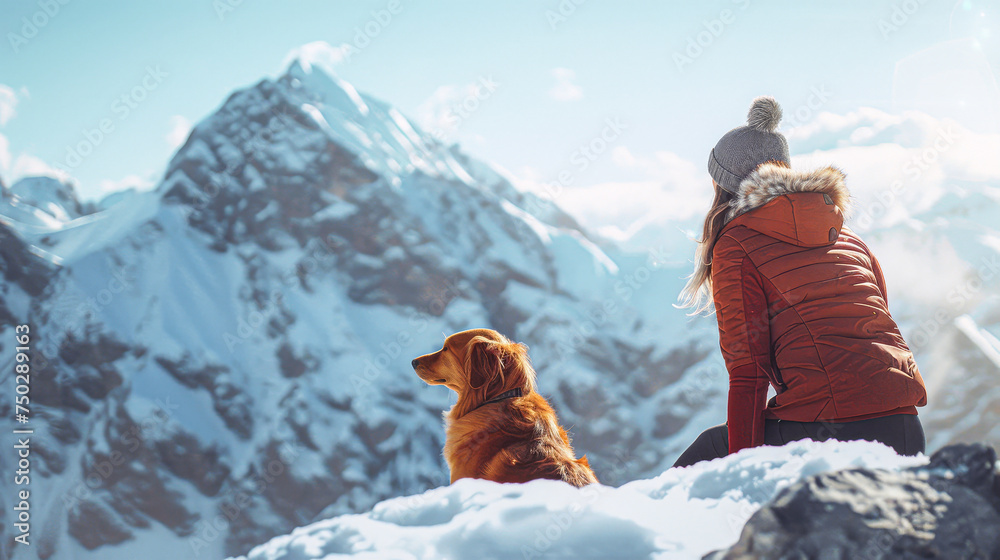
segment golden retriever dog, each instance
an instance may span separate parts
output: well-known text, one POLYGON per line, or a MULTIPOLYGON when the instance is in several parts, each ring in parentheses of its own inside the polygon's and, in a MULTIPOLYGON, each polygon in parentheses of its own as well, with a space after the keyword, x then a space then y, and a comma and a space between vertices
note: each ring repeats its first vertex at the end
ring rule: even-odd
POLYGON ((513 342, 492 329, 471 329, 448 336, 440 350, 416 358, 411 363, 419 377, 429 385, 444 385, 458 393, 457 403, 445 414, 446 434, 444 457, 450 469, 452 483, 461 478, 479 478, 500 482, 524 482, 540 478, 561 480, 578 487, 598 482, 586 458, 576 459, 566 432, 558 423, 554 410, 535 388, 535 372, 530 364, 525 345, 513 342))

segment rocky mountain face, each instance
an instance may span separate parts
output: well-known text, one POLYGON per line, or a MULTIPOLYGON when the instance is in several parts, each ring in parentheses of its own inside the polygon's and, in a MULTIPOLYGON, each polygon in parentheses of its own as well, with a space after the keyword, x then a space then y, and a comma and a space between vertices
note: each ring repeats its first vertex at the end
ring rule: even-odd
POLYGON ((0 223, 0 291, 3 297, 0 301, 0 321, 6 325, 13 324, 17 318, 16 313, 25 311, 22 304, 42 295, 53 271, 52 267, 46 263, 32 257, 28 247, 16 234, 0 223))
MULTIPOLYGON (((410 358, 439 348, 446 334, 473 327, 491 327, 528 344, 541 387, 604 483, 614 484, 663 469, 705 419, 704 403, 723 398, 710 320, 679 322, 668 310, 681 285, 682 267, 668 265, 670 254, 624 254, 589 234, 555 204, 516 190, 502 174, 425 134, 391 106, 358 92, 340 79, 293 63, 286 74, 234 93, 215 114, 196 126, 153 192, 126 193, 89 211, 60 189, 29 190, 55 221, 6 210, 1 228, 0 362, 11 362, 14 325, 30 324, 35 375, 32 386, 34 551, 42 558, 171 558, 239 554, 275 535, 329 515, 363 510, 390 496, 414 493, 447 483, 441 414, 455 400, 447 389, 423 385, 409 367, 410 358)), ((5 556, 20 554, 6 519, 0 534, 5 556)), ((0 414, 14 413, 5 401, 0 414)))

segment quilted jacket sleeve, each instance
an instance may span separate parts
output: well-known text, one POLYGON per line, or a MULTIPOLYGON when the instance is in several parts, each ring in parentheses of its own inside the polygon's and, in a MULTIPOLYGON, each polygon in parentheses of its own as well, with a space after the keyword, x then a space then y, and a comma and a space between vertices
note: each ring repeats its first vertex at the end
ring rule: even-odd
POLYGON ((736 239, 724 234, 716 244, 713 253, 712 284, 720 337, 720 345, 730 378, 727 412, 729 452, 734 453, 745 448, 758 446, 764 444, 764 414, 769 378, 766 368, 770 363, 770 330, 767 301, 760 275, 750 258, 736 239))

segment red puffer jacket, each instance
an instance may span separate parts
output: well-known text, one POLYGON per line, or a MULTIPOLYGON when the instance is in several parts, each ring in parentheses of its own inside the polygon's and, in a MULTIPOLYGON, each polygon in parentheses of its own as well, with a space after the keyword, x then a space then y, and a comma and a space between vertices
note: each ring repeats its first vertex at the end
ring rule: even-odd
POLYGON ((860 238, 842 224, 849 197, 842 172, 830 167, 805 173, 766 163, 743 181, 713 251, 712 282, 720 334, 720 345, 729 373, 728 429, 730 453, 763 444, 765 418, 807 422, 818 421, 845 422, 899 413, 916 414, 916 407, 927 404, 924 383, 912 356, 888 310, 885 285, 878 262, 860 238), (769 382, 778 395, 766 403, 769 382))

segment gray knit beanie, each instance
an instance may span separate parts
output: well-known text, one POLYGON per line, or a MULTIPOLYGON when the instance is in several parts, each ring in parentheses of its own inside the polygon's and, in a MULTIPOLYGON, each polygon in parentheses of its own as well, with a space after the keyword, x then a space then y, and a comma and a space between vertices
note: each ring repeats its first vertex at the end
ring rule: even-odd
POLYGON ((732 129, 722 137, 710 154, 708 169, 711 176, 723 189, 732 193, 736 193, 741 182, 761 164, 770 161, 780 161, 790 165, 789 147, 783 134, 775 132, 782 116, 781 108, 773 97, 762 96, 754 99, 748 114, 747 125, 732 129))

